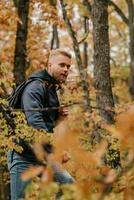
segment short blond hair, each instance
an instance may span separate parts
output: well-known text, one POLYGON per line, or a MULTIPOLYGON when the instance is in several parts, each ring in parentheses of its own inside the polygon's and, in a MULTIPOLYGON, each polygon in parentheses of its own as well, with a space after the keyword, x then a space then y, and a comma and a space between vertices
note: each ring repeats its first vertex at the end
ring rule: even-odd
POLYGON ((49 55, 49 59, 54 56, 61 55, 63 55, 71 59, 72 55, 71 57, 71 54, 66 51, 62 49, 54 49, 50 51, 49 55))

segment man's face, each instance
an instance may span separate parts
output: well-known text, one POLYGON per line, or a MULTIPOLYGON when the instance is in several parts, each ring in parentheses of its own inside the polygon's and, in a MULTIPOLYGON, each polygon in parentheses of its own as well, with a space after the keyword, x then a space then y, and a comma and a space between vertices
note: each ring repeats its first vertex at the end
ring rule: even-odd
POLYGON ((66 56, 61 54, 62 55, 56 55, 51 57, 48 64, 48 71, 50 75, 60 82, 64 82, 63 83, 66 81, 69 71, 71 64, 71 60, 70 58, 66 56))

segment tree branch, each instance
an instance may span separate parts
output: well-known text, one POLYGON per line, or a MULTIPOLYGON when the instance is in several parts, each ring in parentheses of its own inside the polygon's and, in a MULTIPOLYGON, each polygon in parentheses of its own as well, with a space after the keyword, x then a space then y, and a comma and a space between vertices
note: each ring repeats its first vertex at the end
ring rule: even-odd
POLYGON ((73 30, 72 25, 67 15, 67 12, 65 6, 66 8, 66 5, 64 1, 65 0, 60 0, 61 8, 62 8, 63 18, 67 26, 68 30, 68 31, 73 42, 73 46, 76 58, 77 65, 79 69, 81 81, 82 86, 84 94, 83 97, 84 95, 84 101, 85 99, 84 105, 84 109, 90 113, 91 111, 90 103, 89 98, 89 85, 87 79, 87 73, 84 71, 83 70, 84 67, 83 66, 82 59, 80 53, 79 44, 76 36, 76 32, 73 30))
POLYGON ((90 2, 87 0, 83 0, 83 4, 87 9, 89 13, 90 14, 92 10, 92 8, 90 2))
POLYGON ((114 9, 118 14, 127 26, 128 24, 129 26, 129 20, 128 19, 123 12, 113 1, 109 0, 109 4, 111 7, 112 5, 114 9))
POLYGON ((89 30, 87 30, 87 31, 84 35, 82 39, 79 41, 78 40, 78 44, 80 44, 84 42, 87 38, 89 33, 89 30))

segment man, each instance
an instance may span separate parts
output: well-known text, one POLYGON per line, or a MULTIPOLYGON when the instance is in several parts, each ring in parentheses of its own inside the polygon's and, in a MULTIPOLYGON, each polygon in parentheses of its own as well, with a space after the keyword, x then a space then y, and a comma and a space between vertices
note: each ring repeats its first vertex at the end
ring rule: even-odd
MULTIPOLYGON (((58 97, 56 92, 57 88, 60 84, 65 82, 68 75, 71 64, 71 55, 68 53, 59 49, 56 50, 52 50, 49 57, 48 62, 47 70, 45 70, 35 73, 29 77, 29 82, 25 82, 27 83, 23 89, 20 100, 21 100, 21 108, 25 110, 25 113, 28 124, 33 127, 38 129, 42 129, 50 133, 53 133, 53 129, 55 126, 59 118, 68 116, 68 111, 64 107, 56 110, 44 111, 39 110, 46 107, 59 107, 59 102, 58 97), (32 109, 40 109, 37 111, 26 111, 32 109)), ((24 190, 27 185, 29 181, 26 182, 22 181, 20 177, 21 173, 31 165, 35 165, 36 161, 32 154, 27 148, 22 155, 18 154, 15 150, 8 152, 8 167, 10 171, 11 185, 11 200, 16 200, 24 196, 24 190)), ((58 163, 51 163, 54 170, 54 177, 58 183, 71 183, 75 181, 68 172, 58 170, 58 163)))

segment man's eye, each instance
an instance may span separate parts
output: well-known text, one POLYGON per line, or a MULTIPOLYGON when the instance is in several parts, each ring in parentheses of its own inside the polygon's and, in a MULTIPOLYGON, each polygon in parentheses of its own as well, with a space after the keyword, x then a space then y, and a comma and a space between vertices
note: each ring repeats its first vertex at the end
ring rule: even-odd
POLYGON ((60 66, 63 67, 65 66, 65 63, 60 63, 60 66))
POLYGON ((70 67, 71 66, 64 63, 63 63, 58 64, 62 67, 65 67, 66 66, 68 70, 70 67))
POLYGON ((67 65, 67 68, 70 69, 70 65, 67 65))

